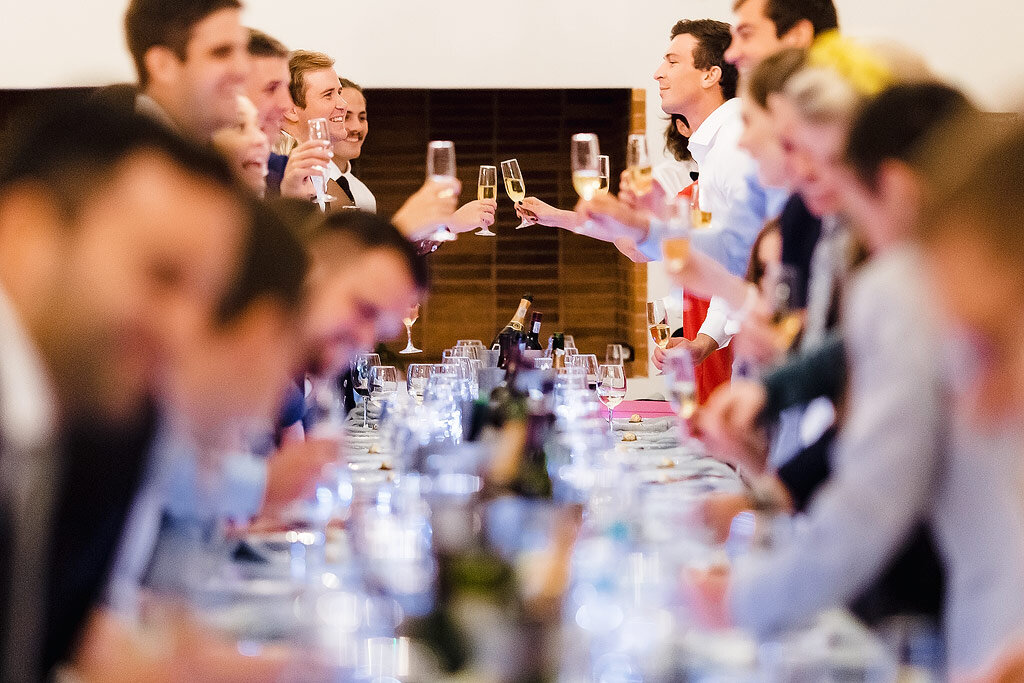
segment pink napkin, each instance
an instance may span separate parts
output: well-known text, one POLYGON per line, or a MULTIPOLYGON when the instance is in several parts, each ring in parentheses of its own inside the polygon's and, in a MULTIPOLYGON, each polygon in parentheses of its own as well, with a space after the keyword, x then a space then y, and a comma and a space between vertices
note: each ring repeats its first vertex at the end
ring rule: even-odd
POLYGON ((645 418, 666 417, 674 416, 675 412, 671 407, 668 401, 624 401, 615 408, 613 412, 613 416, 619 418, 627 418, 636 413, 645 418))

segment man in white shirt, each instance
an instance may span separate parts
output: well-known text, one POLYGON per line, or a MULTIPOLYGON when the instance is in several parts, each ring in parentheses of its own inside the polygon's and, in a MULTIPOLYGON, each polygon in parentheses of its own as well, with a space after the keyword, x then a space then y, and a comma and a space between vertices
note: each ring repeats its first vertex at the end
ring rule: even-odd
POLYGON ((347 134, 345 138, 335 141, 333 149, 334 156, 329 167, 329 176, 339 184, 352 200, 358 209, 376 214, 376 200, 373 194, 365 184, 354 175, 351 162, 360 156, 363 143, 368 133, 367 102, 362 87, 349 79, 341 78, 340 83, 342 87, 341 92, 348 105, 345 123, 347 134))

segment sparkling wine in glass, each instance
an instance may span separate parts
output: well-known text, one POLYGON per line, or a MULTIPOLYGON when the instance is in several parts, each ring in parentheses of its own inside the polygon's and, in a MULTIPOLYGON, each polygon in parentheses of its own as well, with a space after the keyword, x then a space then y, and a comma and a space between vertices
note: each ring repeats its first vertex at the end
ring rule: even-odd
MULTIPOLYGON (((450 141, 432 141, 428 143, 426 165, 427 179, 441 185, 442 189, 438 192, 440 197, 446 198, 455 196, 458 185, 456 161, 454 143, 450 141)), ((454 241, 457 237, 449 231, 446 226, 439 226, 429 239, 436 242, 454 241)))
POLYGON ((592 133, 578 133, 572 136, 570 147, 571 164, 573 176, 573 186, 579 196, 585 200, 590 200, 597 194, 601 186, 600 169, 600 153, 597 135, 592 133))
MULTIPOLYGON (((316 194, 316 202, 320 205, 321 210, 325 210, 326 203, 334 201, 336 198, 326 192, 326 184, 328 179, 326 167, 316 167, 320 171, 320 175, 311 175, 310 179, 314 187, 316 194)), ((331 144, 331 139, 328 127, 328 122, 326 118, 316 118, 308 121, 308 131, 310 140, 318 140, 324 142, 329 149, 331 144)))
POLYGON ((674 348, 666 355, 663 368, 670 404, 680 417, 687 420, 691 418, 697 407, 697 398, 694 368, 691 354, 686 347, 680 346, 674 348))
POLYGON ((411 337, 411 328, 418 319, 420 311, 420 306, 418 303, 408 308, 403 319, 403 323, 406 329, 408 342, 406 347, 398 353, 405 354, 410 354, 421 353, 422 350, 414 346, 411 337))
POLYGON ((370 378, 373 368, 381 365, 380 355, 374 353, 358 354, 353 362, 354 387, 354 391, 364 399, 363 424, 363 428, 367 427, 367 403, 370 393, 370 378))
POLYGON ((624 400, 626 393, 626 380, 623 365, 601 365, 598 370, 597 387, 598 398, 608 409, 609 432, 613 431, 613 410, 624 400))
POLYGON ((663 349, 667 348, 671 335, 670 327, 667 322, 667 311, 663 300, 647 301, 647 322, 649 331, 655 343, 663 349))
POLYGON ((641 196, 645 195, 651 191, 653 184, 652 168, 648 153, 646 134, 630 134, 627 140, 626 161, 627 171, 634 194, 641 196))
MULTIPOLYGON (((496 167, 488 165, 481 165, 479 169, 478 184, 478 200, 491 199, 497 200, 497 171, 496 167)), ((478 230, 475 234, 479 236, 495 236, 495 233, 485 226, 478 230)))
MULTIPOLYGON (((501 169, 505 188, 507 194, 514 204, 521 202, 526 196, 525 189, 525 185, 517 159, 510 159, 501 162, 501 169)), ((517 229, 521 229, 529 226, 524 217, 517 229)))

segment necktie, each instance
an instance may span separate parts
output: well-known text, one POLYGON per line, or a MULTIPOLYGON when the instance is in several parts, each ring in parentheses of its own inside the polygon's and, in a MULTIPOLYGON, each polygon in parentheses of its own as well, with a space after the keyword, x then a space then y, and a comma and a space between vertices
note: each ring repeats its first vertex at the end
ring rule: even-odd
POLYGON ((338 184, 347 197, 355 204, 354 194, 352 193, 349 181, 343 174, 337 180, 338 184))

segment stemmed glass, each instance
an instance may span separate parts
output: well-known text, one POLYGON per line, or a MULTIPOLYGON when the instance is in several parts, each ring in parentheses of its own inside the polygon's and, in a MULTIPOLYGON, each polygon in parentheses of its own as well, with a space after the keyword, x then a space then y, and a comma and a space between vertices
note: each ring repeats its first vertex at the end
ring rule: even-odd
POLYGON ((401 354, 410 354, 421 353, 422 350, 414 346, 411 337, 411 328, 419 318, 420 306, 418 303, 409 308, 403 318, 403 323, 406 329, 408 342, 406 347, 399 352, 401 354))
POLYGON ((579 354, 568 357, 568 361, 571 366, 580 367, 584 368, 586 376, 587 387, 591 390, 596 390, 599 366, 596 354, 579 354))
MULTIPOLYGON (((488 165, 481 165, 479 169, 478 182, 478 200, 491 199, 496 199, 497 193, 497 171, 496 167, 488 165)), ((481 236, 494 236, 497 235, 486 226, 484 226, 474 234, 481 236)))
POLYGON ((398 372, 396 367, 378 365, 371 369, 369 385, 369 395, 372 402, 382 405, 387 400, 395 396, 398 389, 398 372))
POLYGON ((692 356, 686 346, 679 346, 667 353, 663 366, 670 403, 672 407, 681 418, 688 420, 696 412, 697 402, 695 376, 692 356))
POLYGON ((606 155, 598 155, 598 167, 600 183, 595 195, 605 195, 609 193, 610 187, 610 158, 606 155))
MULTIPOLYGON (((326 192, 327 174, 327 169, 319 166, 317 168, 322 173, 319 175, 311 175, 310 178, 316 193, 316 202, 320 205, 321 210, 325 210, 327 202, 331 202, 337 199, 326 192)), ((331 139, 328 126, 328 122, 326 118, 316 118, 308 121, 308 132, 310 140, 318 140, 326 143, 329 149, 331 143, 331 139)))
POLYGON ((621 344, 608 344, 606 348, 606 355, 605 360, 606 364, 622 366, 624 362, 624 351, 621 344))
MULTIPOLYGON (((510 159, 501 162, 501 169, 506 192, 511 200, 516 204, 520 203, 526 196, 525 189, 525 185, 517 159, 510 159)), ((517 229, 521 229, 529 226, 524 217, 517 229)))
POLYGON ((570 149, 573 185, 578 195, 585 200, 591 200, 600 188, 601 183, 600 174, 599 145, 597 135, 592 133, 577 133, 572 136, 570 149))
POLYGON ((610 365, 601 365, 598 370, 597 394, 600 400, 608 409, 609 432, 613 432, 613 410, 624 400, 626 392, 626 380, 623 366, 616 364, 610 365))
POLYGON ((407 368, 406 372, 407 376, 407 386, 409 393, 413 395, 418 402, 422 402, 424 392, 433 368, 432 364, 410 364, 407 368))
MULTIPOLYGON (((432 141, 428 143, 426 165, 427 176, 428 180, 441 184, 443 188, 439 193, 439 197, 446 198, 455 196, 458 185, 456 174, 456 163, 454 143, 450 141, 432 141)), ((457 237, 449 231, 446 226, 439 226, 429 239, 438 242, 453 241, 457 237)))
POLYGON ((777 336, 777 343, 781 351, 789 351, 803 328, 803 317, 798 304, 797 296, 800 285, 799 273, 793 266, 785 264, 774 264, 768 267, 765 279, 767 294, 771 308, 772 320, 777 336))
POLYGON ((377 353, 358 354, 353 364, 354 381, 354 391, 364 399, 363 409, 363 427, 367 428, 367 403, 370 392, 370 379, 373 368, 381 365, 380 357, 377 353))
POLYGON ((652 168, 648 153, 646 134, 630 134, 627 140, 626 163, 633 193, 639 196, 645 195, 651 191, 653 183, 652 168))

